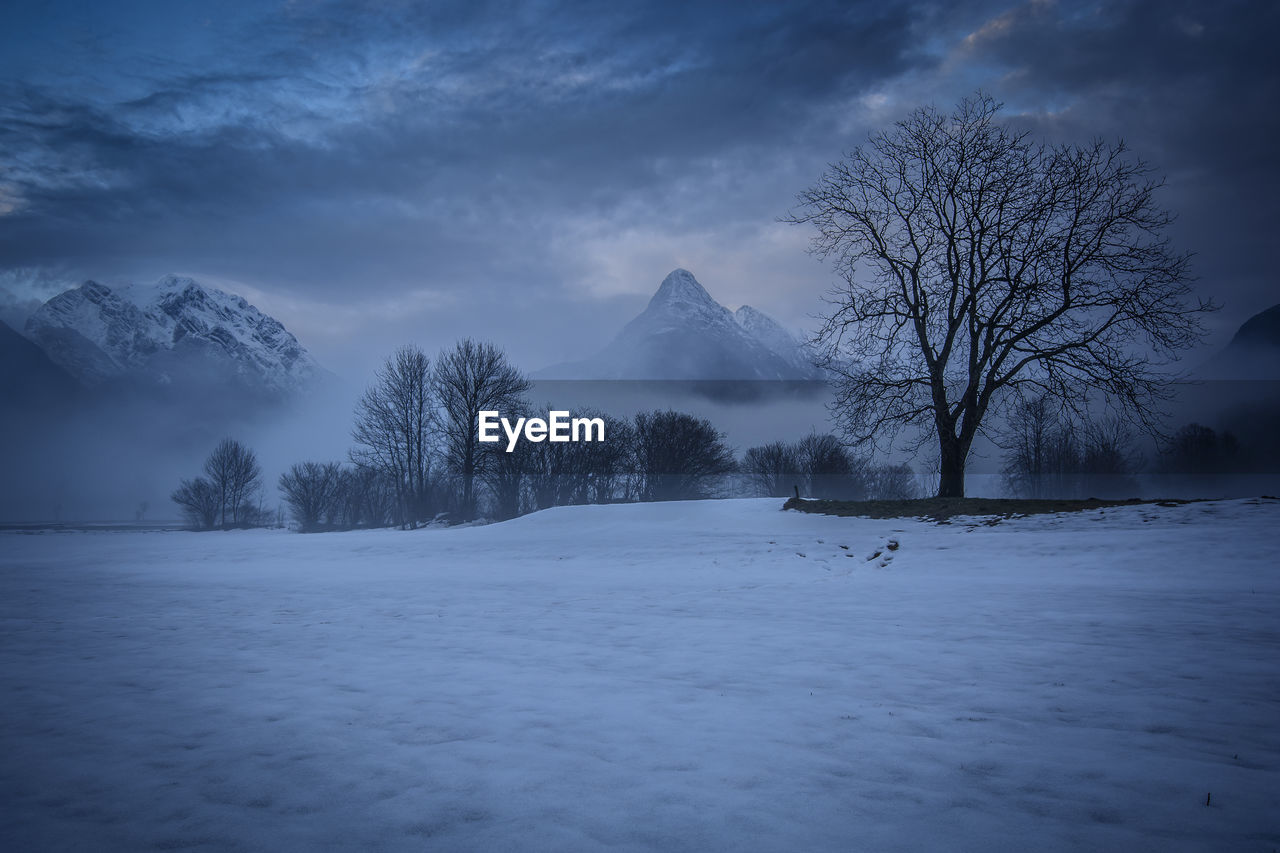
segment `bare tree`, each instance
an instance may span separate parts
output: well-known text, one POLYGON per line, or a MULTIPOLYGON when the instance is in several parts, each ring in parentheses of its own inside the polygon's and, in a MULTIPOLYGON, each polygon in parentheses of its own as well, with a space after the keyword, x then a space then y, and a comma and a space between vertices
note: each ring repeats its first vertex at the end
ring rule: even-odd
POLYGON ((835 499, 860 500, 866 496, 868 485, 868 474, 865 460, 853 457, 834 435, 811 433, 794 446, 799 469, 806 483, 806 494, 819 499, 835 499))
POLYGON ((209 481, 202 477, 191 480, 182 480, 179 488, 172 493, 171 498, 182 510, 190 525, 197 530, 210 530, 218 524, 218 518, 221 507, 219 492, 209 481))
POLYGON ((584 458, 583 467, 586 473, 582 494, 577 503, 610 503, 621 499, 625 490, 625 483, 630 474, 629 461, 629 449, 633 443, 633 429, 632 424, 606 413, 588 409, 578 411, 579 416, 601 418, 605 425, 604 433, 607 440, 581 443, 575 445, 584 458))
POLYGON ((744 476, 747 486, 755 493, 764 497, 788 497, 794 488, 799 488, 800 483, 799 466, 794 445, 786 442, 777 441, 765 445, 748 448, 740 464, 740 471, 744 476))
POLYGON ((249 499, 261 485, 261 470, 253 451, 234 439, 224 438, 215 448, 204 464, 204 470, 218 496, 221 526, 228 527, 228 510, 231 516, 230 525, 234 526, 251 520, 254 508, 249 499))
POLYGON ((1128 424, 1119 418, 1111 417, 1084 424, 1080 462, 1082 492, 1101 497, 1131 497, 1137 494, 1139 487, 1135 474, 1143 465, 1142 455, 1135 450, 1133 433, 1128 424))
POLYGON ((488 495, 493 519, 504 520, 513 518, 523 513, 530 502, 528 496, 529 475, 536 453, 543 446, 521 443, 511 452, 489 448, 483 451, 487 458, 480 476, 488 495))
POLYGON ((1238 441, 1230 431, 1220 434, 1210 427, 1197 423, 1183 425, 1161 448, 1158 468, 1165 473, 1208 475, 1241 471, 1242 454, 1238 441))
POLYGON ((869 471, 870 483, 868 489, 869 497, 876 500, 909 500, 917 498, 919 494, 914 473, 908 464, 890 464, 873 468, 869 471))
POLYGON ((1006 458, 1002 473, 1006 489, 1014 495, 1031 498, 1067 497, 1065 479, 1076 472, 1078 465, 1078 447, 1073 435, 1063 425, 1060 415, 1061 404, 1045 393, 1026 399, 1019 399, 1012 404, 1007 426, 999 438, 1006 449, 1006 458))
POLYGON ((535 511, 555 506, 608 503, 624 499, 631 474, 632 429, 630 424, 606 413, 588 408, 575 410, 575 415, 584 418, 599 418, 604 424, 605 441, 521 443, 510 456, 523 454, 522 471, 529 511, 535 511))
POLYGON ((319 529, 321 522, 334 515, 334 505, 340 493, 342 471, 338 463, 303 462, 295 464, 279 478, 279 487, 294 518, 303 532, 309 532, 319 529))
POLYGON ((723 435, 716 430, 709 421, 671 410, 637 414, 635 418, 633 445, 634 464, 639 478, 638 498, 643 501, 683 500, 704 498, 712 495, 724 476, 735 471, 737 466, 732 452, 725 443, 723 435))
POLYGON ((357 466, 340 469, 336 498, 331 505, 327 523, 331 526, 347 529, 363 527, 378 527, 395 523, 400 508, 395 487, 383 472, 367 467, 357 466))
POLYGON ((985 429, 987 415, 1005 405, 1011 391, 1044 392, 1076 408, 1094 391, 1130 421, 1154 430, 1172 378, 1160 368, 1203 336, 1199 314, 1214 307, 1205 302, 1189 305, 1188 255, 1174 253, 1163 234, 1172 217, 1155 205, 1156 182, 1147 164, 1129 159, 1124 145, 1046 146, 996 123, 999 104, 981 95, 963 101, 950 116, 924 107, 832 166, 816 185, 801 194, 789 221, 817 226, 811 250, 834 263, 845 283, 832 292, 832 310, 817 336, 825 366, 836 374, 834 408, 850 441, 860 444, 891 440, 903 427, 938 445, 940 471, 939 496, 963 496, 966 461, 974 438, 985 429))
POLYGON ((476 510, 475 481, 484 471, 489 457, 482 453, 478 435, 479 411, 498 411, 505 416, 522 405, 522 396, 531 386, 529 380, 507 360, 504 352, 491 344, 465 339, 438 355, 432 380, 433 389, 440 408, 440 430, 444 438, 446 458, 460 480, 459 510, 463 521, 474 518, 476 510))
POLYGON ((575 499, 578 493, 585 490, 588 476, 586 466, 587 456, 580 451, 580 446, 572 443, 559 443, 543 442, 525 448, 527 459, 527 477, 533 509, 540 510, 555 506, 561 506, 585 503, 585 499, 575 499))
POLYGON ((434 451, 431 440, 435 417, 430 381, 431 367, 429 358, 417 347, 405 346, 398 349, 377 372, 374 385, 367 389, 357 404, 352 437, 357 446, 350 452, 354 464, 381 472, 394 486, 399 524, 411 527, 434 513, 431 504, 431 459, 434 451))
POLYGON ((1115 496, 1134 495, 1138 487, 1134 474, 1141 465, 1141 457, 1134 449, 1132 432, 1127 422, 1115 417, 1083 422, 1064 418, 1061 403, 1045 393, 1029 399, 1020 399, 1014 404, 1001 439, 1006 449, 1005 464, 1002 471, 1006 489, 1014 495, 1033 498, 1076 498, 1092 495, 1115 496))
MULTIPOLYGON (((488 496, 489 508, 493 518, 504 520, 516 517, 524 512, 530 504, 530 476, 535 471, 542 450, 549 446, 549 442, 538 444, 520 442, 508 453, 505 442, 482 445, 479 452, 484 458, 479 467, 479 478, 488 496)), ((519 407, 503 414, 510 418, 527 417, 531 413, 529 408, 522 400, 519 407)))
POLYGON ((1020 400, 1013 406, 1004 440, 1007 450, 1006 461, 1002 471, 1006 489, 1014 494, 1030 497, 1041 497, 1036 492, 1039 487, 1040 477, 1044 469, 1049 436, 1056 423, 1047 397, 1040 395, 1028 400, 1020 400))

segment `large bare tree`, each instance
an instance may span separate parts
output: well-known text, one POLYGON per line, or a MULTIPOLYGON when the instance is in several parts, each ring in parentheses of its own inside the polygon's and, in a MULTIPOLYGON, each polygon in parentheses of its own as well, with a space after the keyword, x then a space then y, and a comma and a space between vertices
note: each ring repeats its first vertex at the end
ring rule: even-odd
POLYGON ((1123 143, 1049 146, 998 123, 999 104, 980 94, 964 101, 949 115, 924 107, 837 162, 800 199, 788 221, 816 225, 812 251, 833 263, 845 282, 833 291, 830 311, 817 337, 836 382, 834 408, 847 438, 856 444, 881 442, 907 428, 923 441, 937 440, 940 496, 963 496, 965 464, 974 438, 986 429, 990 416, 1017 396, 1047 393, 1075 408, 1092 395, 1133 421, 1153 428, 1173 377, 1162 368, 1204 334, 1198 315, 1213 306, 1189 299, 1188 256, 1173 251, 1164 233, 1172 217, 1154 202, 1160 183, 1145 163, 1130 158, 1123 143))
POLYGON ((444 351, 437 357, 432 384, 440 408, 440 430, 444 437, 446 457, 461 482, 460 513, 464 521, 473 518, 476 510, 475 482, 491 457, 482 452, 478 437, 479 411, 494 410, 506 418, 524 405, 523 396, 532 385, 516 367, 509 363, 503 351, 491 344, 467 338, 458 342, 453 349, 444 351))
POLYGON ((398 349, 377 372, 375 382, 357 402, 353 435, 356 445, 350 453, 354 464, 382 473, 395 488, 397 522, 410 528, 431 515, 431 460, 433 453, 432 438, 435 421, 435 412, 431 389, 431 360, 417 347, 405 346, 398 349))

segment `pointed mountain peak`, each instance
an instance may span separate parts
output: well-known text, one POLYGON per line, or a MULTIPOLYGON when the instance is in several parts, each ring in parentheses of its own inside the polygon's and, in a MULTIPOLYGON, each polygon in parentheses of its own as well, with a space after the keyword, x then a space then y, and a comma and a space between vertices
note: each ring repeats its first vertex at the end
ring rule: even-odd
POLYGON ((678 267, 666 277, 649 303, 649 309, 670 305, 684 304, 720 307, 690 272, 678 267))
POLYGON ((539 372, 541 378, 689 380, 804 380, 820 378, 800 344, 772 319, 746 305, 735 314, 717 302, 687 269, 676 268, 663 281, 644 311, 627 323, 615 339, 591 360, 555 366, 539 372))

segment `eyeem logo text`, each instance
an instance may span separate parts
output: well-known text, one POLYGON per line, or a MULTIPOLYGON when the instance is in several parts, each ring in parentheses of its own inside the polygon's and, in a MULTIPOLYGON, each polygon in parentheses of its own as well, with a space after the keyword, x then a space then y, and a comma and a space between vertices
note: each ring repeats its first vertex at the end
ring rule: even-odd
POLYGON ((522 435, 525 440, 537 443, 546 440, 553 442, 603 441, 605 436, 603 418, 572 418, 569 411, 549 410, 547 419, 518 417, 514 424, 495 410, 485 410, 478 413, 478 438, 480 442, 495 443, 501 441, 500 428, 507 438, 506 452, 512 452, 522 435))

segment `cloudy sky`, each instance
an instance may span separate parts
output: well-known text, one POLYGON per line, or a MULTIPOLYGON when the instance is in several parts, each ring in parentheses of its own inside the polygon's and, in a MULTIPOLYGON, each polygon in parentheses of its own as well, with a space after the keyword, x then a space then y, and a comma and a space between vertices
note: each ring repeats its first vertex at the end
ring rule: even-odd
POLYGON ((1217 345, 1247 316, 1280 301, 1275 264, 1280 85, 1275 53, 1280 5, 1273 2, 958 3, 434 2, 8 2, 0 16, 0 309, 14 323, 42 299, 87 278, 113 283, 186 273, 245 296, 286 323, 327 366, 363 371, 396 344, 413 341, 432 351, 464 333, 499 341, 529 370, 591 352, 640 309, 670 268, 686 266, 730 309, 749 302, 794 327, 808 326, 832 272, 805 252, 808 233, 777 221, 829 162, 921 103, 951 104, 980 87, 1005 102, 1007 116, 1055 142, 1120 137, 1168 178, 1162 202, 1180 214, 1173 237, 1195 254, 1199 289, 1225 306, 1211 321, 1217 345))

